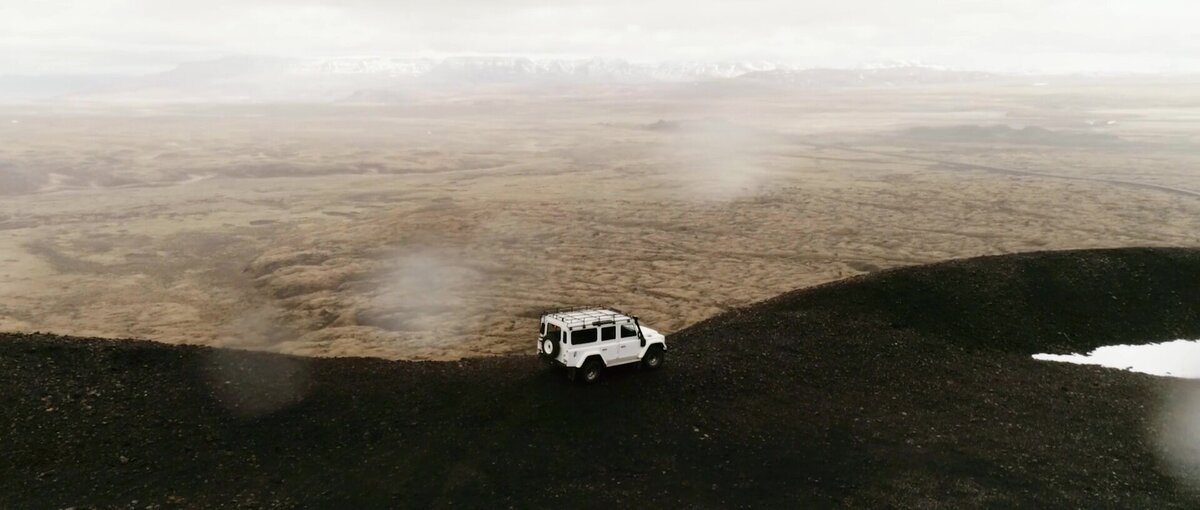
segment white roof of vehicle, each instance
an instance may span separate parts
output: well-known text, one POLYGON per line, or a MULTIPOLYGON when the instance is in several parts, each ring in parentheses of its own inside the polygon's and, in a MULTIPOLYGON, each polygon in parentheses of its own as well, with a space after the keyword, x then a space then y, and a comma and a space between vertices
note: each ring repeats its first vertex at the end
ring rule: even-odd
POLYGON ((597 308, 589 308, 563 311, 549 312, 544 315, 544 319, 552 320, 564 324, 567 328, 584 327, 599 323, 611 323, 616 322, 633 321, 632 317, 620 312, 611 309, 597 308))

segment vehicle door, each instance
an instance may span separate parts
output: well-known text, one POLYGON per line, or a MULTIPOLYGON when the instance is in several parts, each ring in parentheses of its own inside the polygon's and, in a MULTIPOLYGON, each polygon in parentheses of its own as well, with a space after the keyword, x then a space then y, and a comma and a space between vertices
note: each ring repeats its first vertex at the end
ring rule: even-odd
POLYGON ((625 362, 630 362, 638 360, 642 348, 641 341, 637 333, 637 327, 631 323, 618 325, 616 333, 617 335, 617 341, 620 346, 619 350, 621 359, 625 362))
POLYGON ((600 340, 602 347, 602 352, 605 358, 606 364, 611 365, 619 364, 625 361, 617 333, 617 325, 610 325, 599 327, 600 340))

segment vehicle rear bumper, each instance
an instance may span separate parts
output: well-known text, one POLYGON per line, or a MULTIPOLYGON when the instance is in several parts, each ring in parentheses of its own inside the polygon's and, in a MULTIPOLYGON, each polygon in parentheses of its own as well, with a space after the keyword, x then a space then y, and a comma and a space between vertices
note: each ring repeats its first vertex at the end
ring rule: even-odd
POLYGON ((561 368, 569 368, 560 360, 552 357, 543 353, 539 353, 539 357, 541 361, 549 366, 561 368))

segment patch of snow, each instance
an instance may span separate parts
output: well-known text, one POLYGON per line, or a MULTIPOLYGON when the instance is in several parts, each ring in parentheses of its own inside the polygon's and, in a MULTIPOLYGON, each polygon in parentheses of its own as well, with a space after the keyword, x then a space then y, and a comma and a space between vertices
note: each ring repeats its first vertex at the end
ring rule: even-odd
POLYGON ((878 62, 871 62, 858 66, 863 69, 886 69, 909 68, 920 68, 945 71, 950 70, 947 66, 929 64, 920 60, 898 59, 892 59, 878 62))
POLYGON ((42 193, 53 192, 65 188, 65 184, 70 177, 64 174, 51 172, 47 177, 47 183, 37 191, 42 193))
POLYGON ((1059 355, 1051 354, 1036 354, 1032 357, 1038 360, 1097 365, 1162 376, 1196 379, 1200 379, 1200 340, 1181 340, 1161 343, 1140 345, 1118 345, 1099 347, 1086 355, 1078 354, 1059 355))
POLYGON ((202 175, 192 174, 188 174, 188 178, 179 182, 178 185, 186 185, 206 180, 216 176, 213 174, 202 175))

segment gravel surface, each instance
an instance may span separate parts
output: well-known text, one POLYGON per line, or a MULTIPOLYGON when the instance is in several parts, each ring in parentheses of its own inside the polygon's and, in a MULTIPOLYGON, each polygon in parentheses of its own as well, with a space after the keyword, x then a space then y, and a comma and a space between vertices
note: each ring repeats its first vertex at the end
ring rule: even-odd
POLYGON ((980 258, 883 272, 795 292, 711 319, 671 336, 666 367, 656 372, 614 368, 596 386, 578 387, 542 367, 533 355, 448 362, 396 362, 359 358, 317 359, 126 340, 81 339, 42 334, 0 334, 0 508, 346 507, 485 508, 590 507, 723 508, 738 507, 801 508, 830 506, 978 507, 982 506, 1196 508, 1200 490, 1160 458, 1159 424, 1172 397, 1200 390, 1200 383, 1096 367, 1034 361, 1033 352, 1085 352, 1100 345, 1200 337, 1200 249, 1124 249, 1039 253, 980 258))

